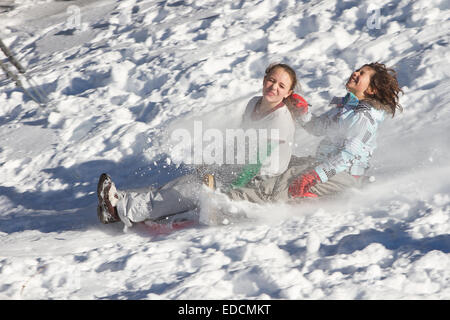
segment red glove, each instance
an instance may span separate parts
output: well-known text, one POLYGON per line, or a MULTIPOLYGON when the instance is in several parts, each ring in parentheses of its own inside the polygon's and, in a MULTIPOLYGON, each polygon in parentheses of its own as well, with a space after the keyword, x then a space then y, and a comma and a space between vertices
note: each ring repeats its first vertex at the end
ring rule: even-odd
POLYGON ((312 171, 305 173, 297 178, 290 184, 289 189, 289 195, 294 198, 299 197, 318 197, 316 194, 309 192, 310 188, 320 182, 322 181, 314 169, 312 171))
POLYGON ((304 98, 297 94, 294 93, 284 100, 285 103, 292 112, 297 115, 302 115, 308 112, 308 104, 304 98))

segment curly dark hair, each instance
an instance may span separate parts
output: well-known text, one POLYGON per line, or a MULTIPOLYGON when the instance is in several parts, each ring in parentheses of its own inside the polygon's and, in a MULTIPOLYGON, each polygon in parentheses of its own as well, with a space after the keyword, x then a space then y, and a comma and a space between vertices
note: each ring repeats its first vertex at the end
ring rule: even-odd
POLYGON ((397 73, 394 69, 386 67, 383 63, 375 62, 373 63, 366 64, 362 67, 367 66, 374 70, 376 72, 371 76, 370 83, 370 87, 374 90, 374 94, 369 94, 365 93, 366 96, 372 99, 376 100, 381 103, 381 108, 388 112, 392 114, 392 117, 394 117, 396 110, 402 111, 403 109, 399 102, 399 93, 403 94, 403 90, 399 86, 397 78, 397 73))

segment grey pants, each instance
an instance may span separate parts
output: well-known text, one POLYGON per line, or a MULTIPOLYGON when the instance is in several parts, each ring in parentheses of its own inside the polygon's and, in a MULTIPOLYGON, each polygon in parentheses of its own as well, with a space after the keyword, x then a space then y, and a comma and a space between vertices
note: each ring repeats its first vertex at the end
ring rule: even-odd
MULTIPOLYGON (((244 200, 256 203, 272 202, 293 200, 289 195, 288 191, 289 187, 293 180, 300 176, 304 172, 310 170, 318 164, 313 157, 293 157, 288 169, 281 175, 274 177, 257 177, 252 180, 247 187, 230 190, 227 194, 232 200, 244 200)), ((317 184, 309 190, 320 197, 327 196, 339 193, 350 188, 357 188, 361 187, 362 179, 353 176, 346 172, 342 172, 337 174, 324 183, 317 184)))
POLYGON ((160 188, 156 188, 152 187, 133 190, 118 191, 119 199, 117 206, 119 216, 124 223, 129 226, 135 222, 141 222, 147 220, 154 220, 169 215, 192 210, 198 208, 200 199, 200 192, 204 191, 203 186, 202 178, 207 172, 216 176, 218 186, 229 185, 242 169, 242 166, 227 165, 219 166, 202 166, 196 167, 193 173, 184 175, 166 184, 160 188))
MULTIPOLYGON (((203 184, 200 174, 188 174, 174 180, 158 189, 152 188, 124 191, 119 191, 119 201, 117 208, 120 218, 127 224, 124 220, 129 219, 128 224, 144 221, 194 209, 198 207, 203 184)), ((265 177, 257 176, 246 187, 233 189, 225 193, 233 200, 245 200, 250 202, 259 203, 293 200, 289 195, 288 190, 290 183, 304 172, 311 169, 317 164, 314 158, 310 157, 301 158, 293 157, 287 171, 281 175, 274 177, 265 177)), ((325 183, 320 183, 312 187, 310 191, 321 197, 338 193, 347 189, 361 186, 361 178, 356 178, 347 173, 343 172, 334 176, 325 183)))
POLYGON ((140 222, 147 220, 154 220, 169 215, 183 212, 193 210, 198 207, 199 195, 201 191, 202 185, 201 179, 195 174, 190 174, 179 177, 160 188, 147 188, 132 190, 118 191, 119 199, 117 206, 119 216, 126 225, 131 226, 131 223, 140 222))

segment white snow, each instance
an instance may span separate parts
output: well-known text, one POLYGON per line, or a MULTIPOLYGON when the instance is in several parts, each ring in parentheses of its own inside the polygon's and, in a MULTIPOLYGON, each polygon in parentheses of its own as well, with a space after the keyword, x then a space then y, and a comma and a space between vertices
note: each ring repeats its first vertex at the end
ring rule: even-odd
MULTIPOLYGON (((52 102, 45 108, 40 108, 1 74, 0 84, 0 299, 450 299, 450 203, 449 166, 450 38, 450 8, 447 1, 382 1, 374 8, 371 1, 330 1, 213 0, 44 1, 18 0, 14 10, 0 13, 0 35, 52 102), (260 91, 264 69, 272 61, 283 61, 296 68, 304 94, 316 114, 327 110, 330 97, 344 94, 344 83, 352 70, 368 62, 379 61, 395 67, 405 94, 400 98, 405 110, 383 124, 370 173, 377 179, 365 189, 339 199, 299 205, 271 204, 260 206, 241 204, 256 221, 217 226, 200 226, 154 237, 138 226, 123 232, 123 224, 101 225, 96 218, 96 183, 101 172, 109 172, 119 189, 163 183, 180 173, 179 162, 188 155, 173 152, 169 134, 176 128, 190 128, 193 120, 203 120, 206 128, 237 126, 248 99, 260 91)), ((299 129, 296 135, 296 155, 312 154, 318 141, 299 129)))

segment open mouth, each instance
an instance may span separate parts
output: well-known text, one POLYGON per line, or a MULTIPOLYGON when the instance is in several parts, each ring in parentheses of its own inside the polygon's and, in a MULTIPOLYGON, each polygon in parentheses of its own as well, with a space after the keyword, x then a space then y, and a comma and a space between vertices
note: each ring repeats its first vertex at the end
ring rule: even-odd
POLYGON ((358 82, 358 78, 354 77, 352 77, 348 80, 348 84, 352 83, 357 84, 358 82))

